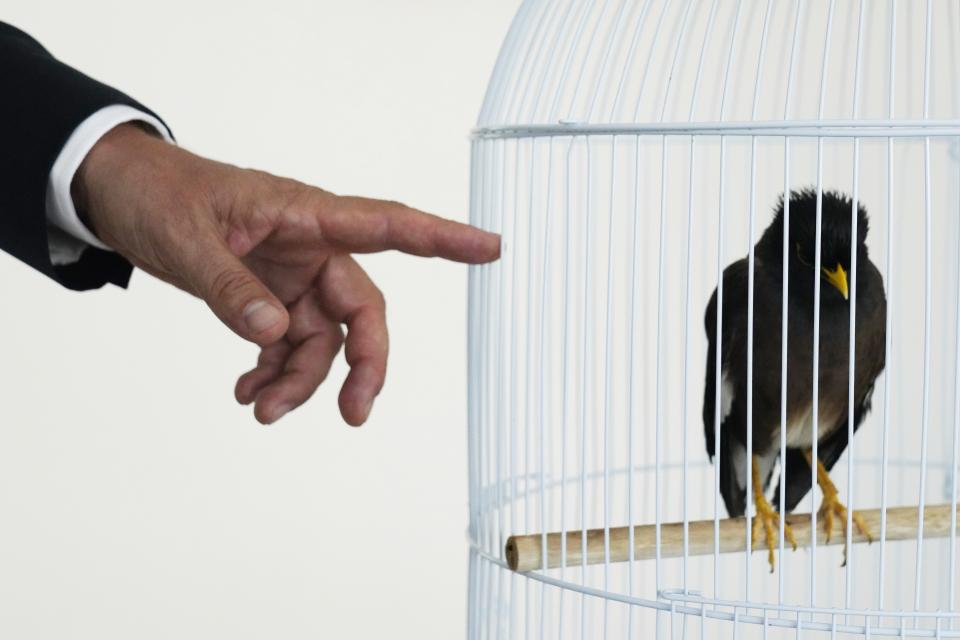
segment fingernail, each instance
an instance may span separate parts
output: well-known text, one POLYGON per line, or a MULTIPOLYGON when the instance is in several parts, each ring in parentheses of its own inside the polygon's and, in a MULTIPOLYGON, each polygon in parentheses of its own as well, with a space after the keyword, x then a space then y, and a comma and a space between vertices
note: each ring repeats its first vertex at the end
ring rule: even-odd
POLYGON ((371 398, 367 403, 364 408, 364 420, 368 419, 371 412, 374 401, 375 398, 371 398))
POLYGON ((248 304, 244 311, 244 317, 248 330, 254 334, 258 334, 270 328, 282 320, 283 315, 281 311, 265 300, 257 300, 248 304))
POLYGON ((282 404, 275 409, 272 415, 270 422, 271 424, 275 422, 281 418, 289 412, 293 408, 291 404, 282 404))

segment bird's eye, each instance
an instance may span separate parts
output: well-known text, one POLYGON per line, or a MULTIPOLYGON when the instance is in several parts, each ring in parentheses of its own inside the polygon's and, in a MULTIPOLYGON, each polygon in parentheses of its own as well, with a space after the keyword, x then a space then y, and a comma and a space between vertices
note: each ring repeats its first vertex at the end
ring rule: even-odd
POLYGON ((803 265, 808 266, 812 266, 812 261, 807 259, 804 254, 804 252, 800 244, 798 242, 796 246, 797 252, 797 258, 803 265))

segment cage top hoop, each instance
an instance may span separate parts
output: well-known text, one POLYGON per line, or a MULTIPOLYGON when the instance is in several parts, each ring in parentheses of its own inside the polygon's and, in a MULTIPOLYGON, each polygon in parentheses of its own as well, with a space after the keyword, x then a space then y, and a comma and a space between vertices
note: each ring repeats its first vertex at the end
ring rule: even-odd
POLYGON ((960 131, 960 79, 952 72, 954 62, 942 45, 954 37, 958 9, 947 2, 800 2, 776 3, 771 0, 674 4, 651 0, 608 0, 574 1, 526 0, 515 16, 495 66, 473 136, 480 137, 658 134, 666 135, 889 136, 950 136, 960 131))
POLYGON ((553 125, 508 125, 475 128, 472 133, 474 138, 529 138, 563 136, 603 135, 610 136, 643 135, 761 136, 778 136, 836 138, 939 137, 952 137, 960 134, 960 120, 928 121, 921 120, 881 121, 854 120, 825 122, 819 121, 729 122, 602 124, 563 122, 553 125))

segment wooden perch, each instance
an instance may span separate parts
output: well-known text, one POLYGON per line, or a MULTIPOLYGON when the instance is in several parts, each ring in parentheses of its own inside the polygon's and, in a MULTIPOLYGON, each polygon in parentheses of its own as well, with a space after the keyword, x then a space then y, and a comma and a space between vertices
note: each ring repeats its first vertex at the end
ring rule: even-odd
MULTIPOLYGON (((510 569, 522 572, 540 569, 542 560, 542 534, 511 536, 506 542, 505 553, 510 569)), ((915 539, 918 527, 917 507, 895 507, 887 509, 886 540, 915 539)), ((745 517, 719 520, 719 552, 724 553, 743 551, 746 545, 745 517)), ((689 521, 688 547, 690 555, 712 555, 714 551, 714 520, 689 521)), ((951 504, 925 506, 923 539, 949 536, 951 504)), ((656 558, 656 525, 634 525, 634 560, 644 560, 656 558)), ((661 558, 681 557, 683 553, 683 522, 661 524, 661 558)), ((626 562, 629 558, 629 527, 609 528, 610 562, 626 562)), ((809 546, 811 541, 811 514, 788 514, 785 521, 791 525, 799 548, 809 546)), ((586 564, 603 564, 605 556, 603 529, 591 529, 586 531, 587 539, 586 564)), ((571 567, 581 565, 581 530, 567 531, 566 566, 571 567)), ((818 518, 817 545, 842 545, 845 541, 841 519, 834 518, 832 539, 827 542, 822 519, 818 518)), ((561 532, 547 534, 547 568, 558 568, 561 563, 561 532)), ((877 540, 879 536, 881 509, 856 510, 877 540)), ((855 543, 868 541, 853 525, 850 538, 855 543)), ((767 552, 761 527, 755 550, 767 552)), ((791 550, 790 542, 785 541, 785 550, 791 550)))

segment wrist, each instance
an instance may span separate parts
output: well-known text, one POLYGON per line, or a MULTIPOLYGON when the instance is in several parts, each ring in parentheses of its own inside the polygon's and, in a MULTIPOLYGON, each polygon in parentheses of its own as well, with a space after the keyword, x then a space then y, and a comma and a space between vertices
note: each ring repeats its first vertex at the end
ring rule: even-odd
POLYGON ((144 151, 143 144, 162 142, 148 125, 137 122, 129 122, 118 125, 102 136, 87 154, 74 175, 71 185, 71 196, 78 216, 83 224, 105 244, 119 251, 108 220, 111 201, 108 190, 121 188, 134 162, 135 158, 144 151))

